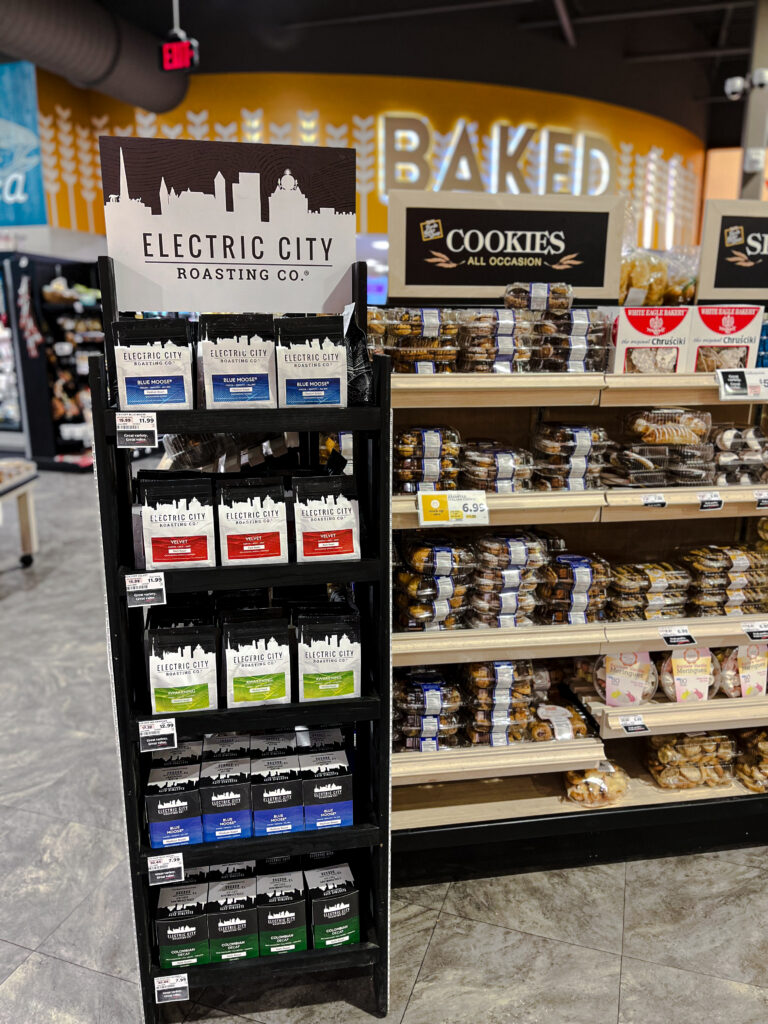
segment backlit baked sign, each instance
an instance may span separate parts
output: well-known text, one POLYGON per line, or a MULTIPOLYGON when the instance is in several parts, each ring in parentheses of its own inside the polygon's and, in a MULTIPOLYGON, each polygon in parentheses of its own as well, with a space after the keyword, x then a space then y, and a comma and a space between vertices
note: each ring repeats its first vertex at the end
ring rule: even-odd
POLYGON ((768 288, 768 204, 758 200, 708 200, 705 205, 701 250, 701 264, 698 291, 699 300, 716 300, 729 303, 735 300, 750 300, 764 302, 768 288))
POLYGON ((508 282, 568 282, 579 299, 616 301, 619 287, 620 251, 624 199, 615 195, 595 197, 496 195, 473 193, 441 193, 400 190, 390 192, 389 231, 390 299, 483 299, 499 302, 508 282))
POLYGON ((340 313, 351 298, 351 265, 355 259, 355 151, 350 149, 114 137, 100 138, 108 251, 114 262, 119 310, 317 312, 340 313))

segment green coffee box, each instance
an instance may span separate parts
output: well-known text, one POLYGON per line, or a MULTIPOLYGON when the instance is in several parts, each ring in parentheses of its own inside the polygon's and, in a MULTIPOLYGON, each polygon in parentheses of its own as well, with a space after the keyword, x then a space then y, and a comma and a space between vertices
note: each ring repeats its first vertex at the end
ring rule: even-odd
POLYGON ((210 963, 210 954, 207 911, 208 883, 186 884, 162 887, 159 892, 155 923, 156 934, 159 950, 159 964, 163 969, 210 963))
POLYGON ((302 873, 298 870, 257 876, 257 907, 260 956, 269 956, 307 950, 306 906, 302 873))
POLYGON ((245 958, 254 958, 259 956, 258 930, 256 904, 256 878, 244 878, 242 879, 214 882, 209 885, 208 906, 208 926, 210 945, 210 962, 216 963, 245 958))
POLYGON ((314 948, 319 949, 360 943, 359 892, 348 864, 341 864, 304 871, 309 902, 314 948))

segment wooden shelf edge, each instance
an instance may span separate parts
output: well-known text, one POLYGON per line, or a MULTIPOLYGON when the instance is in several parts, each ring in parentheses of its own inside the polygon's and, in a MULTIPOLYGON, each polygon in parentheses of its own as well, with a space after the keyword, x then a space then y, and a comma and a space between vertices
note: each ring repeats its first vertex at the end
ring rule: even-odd
POLYGON ((605 757, 604 746, 598 738, 591 737, 568 741, 537 743, 526 742, 499 748, 457 748, 433 753, 413 752, 394 754, 392 758, 392 786, 402 786, 470 779, 481 779, 567 771, 572 769, 594 767, 605 757))
POLYGON ((696 374, 643 375, 639 374, 623 375, 610 373, 605 375, 605 387, 601 394, 600 405, 606 407, 619 407, 651 403, 655 405, 673 404, 678 405, 704 405, 719 404, 719 393, 714 375, 696 374))
POLYGON ((466 402, 476 407, 531 407, 565 405, 598 406, 600 393, 605 386, 605 378, 602 373, 586 374, 522 374, 507 375, 470 373, 425 375, 392 374, 392 409, 453 408, 466 402))
POLYGON ((603 627, 594 625, 571 625, 502 629, 468 629, 398 633, 392 635, 392 663, 394 667, 411 665, 461 663, 508 658, 542 657, 542 648, 546 649, 550 657, 582 654, 597 651, 604 639, 603 627))
MULTIPOLYGON (((605 491, 596 489, 582 492, 569 492, 566 497, 561 493, 529 491, 516 494, 504 494, 486 493, 491 525, 510 525, 535 523, 598 522, 605 502, 605 491)), ((418 528, 417 499, 409 495, 395 495, 392 499, 392 529, 418 528)))
POLYGON ((768 617, 763 614, 747 616, 734 615, 652 620, 648 622, 626 622, 606 623, 604 627, 605 639, 599 651, 586 653, 612 653, 623 650, 652 651, 670 650, 660 635, 659 629, 679 626, 687 628, 699 646, 726 646, 749 642, 743 628, 749 624, 765 621, 768 617))

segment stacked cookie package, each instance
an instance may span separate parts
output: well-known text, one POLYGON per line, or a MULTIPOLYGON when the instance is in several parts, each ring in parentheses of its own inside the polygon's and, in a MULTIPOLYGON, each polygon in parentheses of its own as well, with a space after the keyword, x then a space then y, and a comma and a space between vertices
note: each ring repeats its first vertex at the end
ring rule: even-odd
POLYGON ((607 433, 602 427, 594 427, 547 423, 542 425, 533 438, 534 460, 533 484, 535 489, 547 491, 579 491, 600 486, 601 473, 605 465, 605 456, 610 443, 607 433))
POLYGON ((541 603, 538 612, 538 620, 544 624, 581 624, 600 621, 604 618, 608 586, 611 580, 611 570, 607 561, 595 555, 587 556, 562 553, 553 556, 543 571, 543 582, 538 586, 537 594, 541 603))
POLYGON ((737 748, 734 738, 723 732, 707 732, 703 733, 648 736, 646 750, 646 764, 651 775, 659 787, 666 789, 684 790, 701 786, 716 787, 729 784, 733 779, 737 748))
POLYGON ((457 686, 441 672, 425 668, 395 674, 393 678, 393 750, 398 751, 433 751, 457 746, 459 742, 459 712, 463 704, 463 698, 457 686))
POLYGON ((400 631, 453 629, 462 627, 468 606, 471 577, 477 565, 475 552, 471 547, 454 541, 448 536, 430 534, 406 534, 400 542, 394 573, 394 603, 395 628, 400 631))
POLYGON ((397 494, 415 493, 422 487, 443 491, 457 489, 460 467, 461 439, 457 431, 448 427, 421 428, 415 427, 400 432, 395 436, 393 466, 393 492, 397 494))
POLYGON ((533 625, 533 612, 537 606, 537 588, 543 578, 542 571, 548 559, 548 540, 530 531, 516 531, 515 533, 490 535, 479 538, 475 546, 477 564, 472 574, 468 613, 466 624, 471 628, 504 628, 533 625))
POLYGON ((686 614, 693 616, 753 614, 768 611, 768 553, 743 545, 724 546, 704 545, 681 552, 679 559, 690 574, 691 581, 686 614))
POLYGON ((606 609, 608 619, 614 621, 644 620, 681 617, 685 615, 689 588, 693 579, 688 570, 681 566, 666 562, 650 563, 621 563, 612 566, 606 609))

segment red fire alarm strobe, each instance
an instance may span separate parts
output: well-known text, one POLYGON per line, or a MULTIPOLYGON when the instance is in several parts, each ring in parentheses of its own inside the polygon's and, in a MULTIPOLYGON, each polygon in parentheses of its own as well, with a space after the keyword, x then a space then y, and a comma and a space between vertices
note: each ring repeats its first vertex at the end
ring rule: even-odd
POLYGON ((199 61, 199 48, 197 40, 172 36, 160 46, 160 66, 162 71, 174 71, 189 70, 197 66, 199 61))

